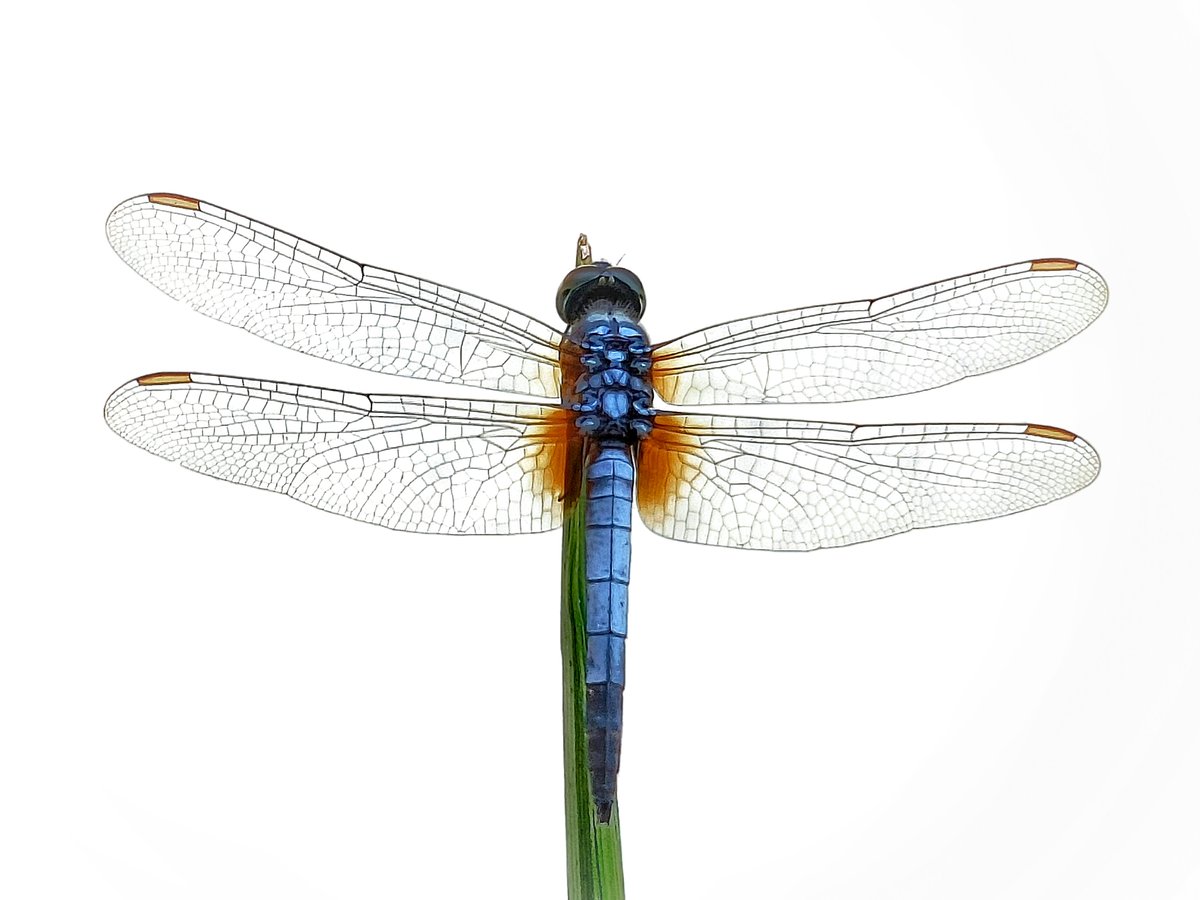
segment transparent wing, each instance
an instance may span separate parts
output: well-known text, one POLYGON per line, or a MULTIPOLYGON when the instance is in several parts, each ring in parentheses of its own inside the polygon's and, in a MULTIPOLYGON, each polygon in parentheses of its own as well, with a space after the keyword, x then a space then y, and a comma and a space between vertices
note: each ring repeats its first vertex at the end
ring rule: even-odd
POLYGON ((276 343, 319 357, 374 371, 548 397, 559 397, 558 334, 549 326, 496 303, 436 283, 360 263, 282 231, 206 202, 169 193, 134 196, 117 207, 106 222, 109 240, 118 255, 149 282, 200 312, 276 343))
POLYGON ((1082 330, 1101 313, 1107 301, 1107 285, 1097 272, 1072 260, 1043 259, 977 272, 876 299, 813 306, 727 322, 655 347, 652 375, 655 390, 666 402, 680 405, 761 402, 833 402, 891 396, 924 390, 1017 363, 1049 350, 1082 330))
POLYGON ((1082 438, 1058 428, 1022 424, 964 424, 856 425, 737 417, 658 414, 653 431, 640 445, 636 491, 642 519, 651 530, 670 538, 713 545, 772 550, 810 550, 867 541, 920 528, 992 518, 1038 506, 1067 495, 1089 484, 1099 472, 1099 456, 1082 438))
POLYGON ((140 378, 118 388, 106 402, 105 417, 111 428, 128 441, 155 454, 216 478, 286 494, 318 508, 397 530, 449 534, 509 534, 547 531, 561 524, 561 493, 570 416, 561 407, 356 393, 225 376, 190 373, 167 373, 140 378))

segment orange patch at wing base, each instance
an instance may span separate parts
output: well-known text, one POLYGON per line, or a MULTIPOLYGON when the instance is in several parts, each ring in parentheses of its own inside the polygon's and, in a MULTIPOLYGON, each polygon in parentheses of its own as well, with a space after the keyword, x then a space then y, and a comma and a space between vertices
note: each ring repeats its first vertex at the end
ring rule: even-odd
POLYGON ((1076 435, 1068 431, 1051 426, 1046 426, 1033 424, 1029 424, 1026 429, 1025 433, 1030 435, 1055 439, 1065 441, 1075 441, 1076 435))
MULTIPOLYGON (((679 376, 668 368, 672 364, 665 361, 660 362, 656 360, 650 374, 652 385, 656 393, 663 397, 675 397, 678 389, 679 376)), ((670 361, 680 368, 686 366, 686 356, 681 364, 675 360, 670 361)))
POLYGON ((169 373, 165 372, 146 375, 138 378, 137 383, 144 386, 149 385, 163 385, 170 384, 191 383, 190 373, 180 372, 169 373))
POLYGON ((193 210, 199 210, 199 200, 181 195, 166 193, 156 193, 147 195, 149 202, 161 205, 193 210))
POLYGON ((1079 264, 1073 260, 1061 258, 1047 258, 1033 261, 1030 266, 1030 271, 1073 270, 1077 268, 1079 264))
POLYGON ((655 417, 654 427, 649 436, 641 441, 638 448, 636 483, 638 506, 642 514, 652 521, 666 516, 670 499, 677 494, 679 483, 691 480, 690 473, 696 466, 688 464, 688 455, 699 451, 699 440, 681 428, 684 417, 660 414, 655 417))
POLYGON ((536 495, 547 495, 557 501, 563 499, 566 480, 568 453, 574 433, 573 413, 563 408, 548 415, 544 424, 533 426, 527 430, 524 440, 529 446, 525 456, 520 464, 528 489, 536 495))

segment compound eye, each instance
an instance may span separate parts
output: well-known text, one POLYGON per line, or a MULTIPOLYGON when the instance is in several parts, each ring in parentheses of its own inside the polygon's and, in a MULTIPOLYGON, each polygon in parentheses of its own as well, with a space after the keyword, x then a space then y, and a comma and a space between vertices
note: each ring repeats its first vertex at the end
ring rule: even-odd
POLYGON ((644 308, 645 302, 645 289, 640 279, 635 273, 628 269, 621 267, 609 267, 604 274, 614 277, 635 293, 644 308))
POLYGON ((607 265, 590 264, 575 268, 564 277, 558 289, 556 303, 560 316, 566 320, 566 301, 570 294, 596 280, 608 269, 607 265))
POLYGON ((574 269, 565 276, 560 286, 560 293, 568 293, 593 281, 600 276, 603 269, 593 264, 588 264, 574 269))
POLYGON ((560 285, 556 301, 557 310, 563 320, 570 323, 578 316, 582 308, 595 301, 604 300, 636 320, 645 312, 645 293, 640 279, 628 269, 611 266, 601 260, 593 264, 578 267, 569 272, 560 285))

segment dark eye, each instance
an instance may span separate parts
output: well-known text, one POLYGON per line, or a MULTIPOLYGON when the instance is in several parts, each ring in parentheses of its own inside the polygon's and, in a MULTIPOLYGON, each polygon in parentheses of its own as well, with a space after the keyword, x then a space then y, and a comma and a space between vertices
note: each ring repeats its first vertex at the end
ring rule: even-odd
POLYGON ((594 264, 575 268, 563 280, 559 288, 556 303, 560 317, 568 323, 574 321, 584 309, 597 302, 605 302, 636 320, 640 319, 645 310, 645 293, 640 279, 630 270, 619 267, 612 267, 601 261, 594 264))
POLYGON ((605 272, 605 274, 612 276, 629 288, 639 299, 643 308, 645 304, 645 291, 642 283, 639 277, 630 270, 622 267, 610 267, 605 272))
POLYGON ((594 265, 586 265, 575 268, 564 277, 558 289, 556 303, 559 314, 565 321, 568 317, 566 311, 566 302, 569 295, 578 289, 596 280, 607 268, 594 265))

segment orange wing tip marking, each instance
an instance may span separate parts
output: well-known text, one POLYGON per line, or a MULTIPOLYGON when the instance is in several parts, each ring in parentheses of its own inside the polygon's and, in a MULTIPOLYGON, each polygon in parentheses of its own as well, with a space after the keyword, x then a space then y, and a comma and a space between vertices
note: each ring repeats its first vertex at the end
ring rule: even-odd
POLYGON ((1066 441, 1074 441, 1077 435, 1065 430, 1050 426, 1031 424, 1027 426, 1025 433, 1031 435, 1066 441))
POLYGON ((1077 261, 1060 258, 1049 258, 1032 261, 1030 268, 1031 271, 1075 270, 1079 264, 1077 261))
POLYGON ((190 373, 155 373, 138 378, 137 383, 142 386, 153 385, 163 385, 172 384, 191 383, 190 373))
POLYGON ((149 202, 156 204, 192 210, 199 210, 200 206, 200 202, 195 199, 181 195, 166 193, 148 194, 149 202))

